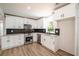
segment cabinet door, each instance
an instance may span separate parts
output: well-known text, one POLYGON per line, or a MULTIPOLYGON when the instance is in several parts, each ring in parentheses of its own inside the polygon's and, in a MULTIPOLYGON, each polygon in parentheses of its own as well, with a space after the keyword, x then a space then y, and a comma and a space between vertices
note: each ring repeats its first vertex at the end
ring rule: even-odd
POLYGON ((1 49, 3 50, 8 48, 8 44, 5 42, 7 42, 7 38, 6 37, 2 37, 1 40, 1 49))
POLYGON ((14 23, 12 19, 11 21, 11 17, 13 19, 11 16, 7 16, 6 14, 5 26, 7 28, 13 28, 13 23, 14 23))
POLYGON ((49 41, 48 45, 50 50, 54 51, 55 46, 55 42, 52 35, 52 37, 51 37, 50 35, 49 40, 49 41))
POLYGON ((19 39, 17 35, 13 35, 15 36, 11 36, 11 38, 13 41, 12 40, 13 47, 17 47, 18 45, 18 39, 19 39))
POLYGON ((35 20, 33 20, 32 23, 32 28, 36 28, 35 27, 36 23, 35 25, 35 20))
POLYGON ((23 45, 24 43, 24 34, 20 34, 19 36, 18 43, 19 45, 23 45))
POLYGON ((57 20, 59 19, 59 14, 60 14, 57 9, 54 13, 53 17, 55 17, 52 19, 57 20))
POLYGON ((28 19, 24 18, 23 23, 23 24, 27 24, 28 23, 28 19))
POLYGON ((9 39, 9 48, 13 48, 15 43, 14 42, 14 37, 12 36, 7 36, 7 39, 9 39))
POLYGON ((43 37, 41 41, 42 45, 43 45, 48 48, 50 49, 50 37, 46 35, 43 35, 43 37))
POLYGON ((64 14, 63 18, 74 17, 75 15, 75 4, 73 3, 71 4, 70 4, 62 8, 61 7, 62 10, 63 15, 64 14))
POLYGON ((14 17, 15 19, 14 24, 15 28, 17 28, 21 27, 20 24, 21 26, 20 18, 18 17, 14 17))
POLYGON ((50 50, 54 51, 54 47, 53 36, 52 38, 49 34, 46 38, 48 38, 46 40, 46 44, 47 48, 51 49, 50 50))
POLYGON ((55 12, 54 16, 54 20, 59 20, 70 17, 74 17, 75 15, 75 4, 73 3, 71 4, 70 4, 58 9, 55 11, 53 12, 55 12))
POLYGON ((24 18, 17 17, 13 16, 10 16, 6 15, 6 19, 5 24, 6 28, 23 28, 23 25, 24 21, 23 23, 24 19, 24 18))
POLYGON ((43 19, 39 19, 38 21, 37 19, 37 28, 43 28, 43 19))
POLYGON ((50 41, 50 39, 46 34, 45 39, 45 46, 50 49, 49 47, 50 41))
POLYGON ((1 43, 1 49, 3 50, 7 49, 12 48, 12 40, 11 42, 10 37, 6 36, 4 36, 3 38, 2 36, 1 43))
POLYGON ((42 45, 43 45, 49 49, 55 52, 58 50, 55 50, 56 46, 56 44, 55 46, 56 42, 55 39, 53 35, 52 36, 50 35, 43 35, 45 36, 42 35, 41 41, 42 45))
POLYGON ((55 51, 54 49, 55 53, 59 48, 59 36, 55 36, 53 37, 54 41, 55 51))
POLYGON ((24 44, 24 35, 23 34, 19 34, 19 35, 12 36, 14 37, 13 41, 14 45, 12 46, 16 47, 24 44))
POLYGON ((37 33, 33 33, 33 42, 37 42, 37 33))
POLYGON ((23 27, 24 23, 24 18, 18 18, 17 21, 17 28, 22 29, 23 29, 24 25, 23 27))

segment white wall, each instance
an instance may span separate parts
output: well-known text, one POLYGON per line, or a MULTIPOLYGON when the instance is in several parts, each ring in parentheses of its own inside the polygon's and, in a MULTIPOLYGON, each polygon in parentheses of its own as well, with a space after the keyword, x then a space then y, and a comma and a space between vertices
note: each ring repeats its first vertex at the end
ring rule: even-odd
POLYGON ((63 50, 72 54, 74 54, 75 48, 75 19, 73 18, 70 18, 66 19, 57 21, 58 26, 60 29, 60 35, 59 44, 59 48, 63 50))
MULTIPOLYGON (((79 14, 77 17, 76 15, 75 22, 75 55, 78 56, 79 56, 79 14)), ((79 9, 78 11, 76 11, 78 14, 79 9)), ((79 7, 79 6, 78 5, 78 7, 79 7)))
POLYGON ((76 41, 77 45, 77 49, 78 47, 77 51, 78 49, 77 53, 78 53, 77 55, 79 56, 79 19, 77 21, 77 43, 76 41))
POLYGON ((77 4, 76 5, 76 17, 75 20, 76 18, 75 23, 75 55, 78 55, 79 57, 79 3, 77 4))
POLYGON ((0 48, 1 46, 1 38, 3 34, 3 26, 4 14, 1 8, 0 9, 0 48))

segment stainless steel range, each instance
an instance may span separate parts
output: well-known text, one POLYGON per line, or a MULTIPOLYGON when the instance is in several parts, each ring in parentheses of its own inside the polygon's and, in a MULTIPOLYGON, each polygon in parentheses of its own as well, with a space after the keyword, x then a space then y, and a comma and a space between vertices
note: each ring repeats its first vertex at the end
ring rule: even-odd
POLYGON ((24 34, 25 40, 25 44, 33 43, 33 36, 31 32, 32 32, 32 25, 28 24, 24 24, 24 28, 27 32, 28 33, 24 34))

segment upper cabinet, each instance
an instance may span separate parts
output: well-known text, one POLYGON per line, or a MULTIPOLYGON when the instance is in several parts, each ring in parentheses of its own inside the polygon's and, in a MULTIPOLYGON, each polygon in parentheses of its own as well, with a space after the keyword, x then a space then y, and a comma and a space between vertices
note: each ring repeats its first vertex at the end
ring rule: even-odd
POLYGON ((3 20, 4 18, 4 14, 1 8, 0 9, 0 20, 3 20))
POLYGON ((5 23, 5 27, 8 28, 23 28, 23 20, 24 22, 23 18, 12 16, 10 16, 6 15, 5 23))
POLYGON ((42 24, 38 26, 38 22, 39 24, 42 23, 37 21, 39 20, 35 20, 24 18, 14 16, 6 15, 5 24, 5 28, 14 28, 23 29, 24 28, 24 24, 28 24, 32 25, 32 28, 36 28, 42 25, 42 24))
POLYGON ((57 20, 58 20, 70 17, 74 17, 75 15, 75 4, 73 3, 71 4, 69 4, 56 10, 54 12, 53 16, 54 18, 52 19, 57 20))
POLYGON ((37 27, 38 29, 42 29, 43 27, 43 19, 39 19, 38 21, 37 19, 37 27))

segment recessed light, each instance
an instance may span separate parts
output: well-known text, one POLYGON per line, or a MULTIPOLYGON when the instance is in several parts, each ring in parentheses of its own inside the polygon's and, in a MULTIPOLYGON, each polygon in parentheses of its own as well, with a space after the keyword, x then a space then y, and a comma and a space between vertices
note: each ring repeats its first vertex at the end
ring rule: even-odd
POLYGON ((30 10, 31 8, 31 6, 27 6, 27 10, 30 10))

